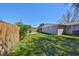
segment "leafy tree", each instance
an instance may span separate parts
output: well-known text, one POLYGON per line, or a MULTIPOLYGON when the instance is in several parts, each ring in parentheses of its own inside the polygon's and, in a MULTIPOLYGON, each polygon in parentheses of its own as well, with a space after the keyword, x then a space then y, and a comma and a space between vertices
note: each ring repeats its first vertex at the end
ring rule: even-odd
POLYGON ((24 24, 21 22, 17 22, 16 25, 18 25, 20 28, 20 34, 19 32, 20 36, 20 40, 22 40, 25 36, 27 34, 27 30, 31 28, 31 26, 29 25, 24 24))
POLYGON ((37 31, 40 32, 42 31, 42 27, 44 24, 45 23, 40 23, 42 24, 39 24, 37 31))
POLYGON ((41 23, 38 27, 39 28, 41 28, 44 24, 45 23, 41 23))

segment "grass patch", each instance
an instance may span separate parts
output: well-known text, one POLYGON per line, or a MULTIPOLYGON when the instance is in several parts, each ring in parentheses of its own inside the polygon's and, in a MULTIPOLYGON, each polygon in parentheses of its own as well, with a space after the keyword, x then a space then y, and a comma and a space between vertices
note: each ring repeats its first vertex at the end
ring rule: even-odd
POLYGON ((79 39, 79 36, 75 36, 69 35, 61 35, 61 37, 73 39, 79 39))
POLYGON ((51 35, 47 34, 37 33, 38 34, 26 35, 26 37, 20 42, 21 43, 14 48, 12 49, 11 50, 9 54, 10 55, 17 56, 15 55, 20 56, 20 55, 23 56, 21 55, 26 56, 64 56, 62 55, 67 56, 75 56, 79 55, 79 40, 78 39, 79 37, 66 35, 59 36, 55 35, 51 35))

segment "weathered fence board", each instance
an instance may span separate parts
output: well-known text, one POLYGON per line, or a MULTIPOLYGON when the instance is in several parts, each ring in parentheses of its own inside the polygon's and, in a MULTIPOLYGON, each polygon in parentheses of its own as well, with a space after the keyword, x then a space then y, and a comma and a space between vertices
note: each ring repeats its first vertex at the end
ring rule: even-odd
POLYGON ((19 41, 19 27, 15 25, 11 24, 1 21, 0 22, 0 55, 4 55, 8 53, 10 49, 11 48, 15 46, 15 43, 16 45, 19 41))

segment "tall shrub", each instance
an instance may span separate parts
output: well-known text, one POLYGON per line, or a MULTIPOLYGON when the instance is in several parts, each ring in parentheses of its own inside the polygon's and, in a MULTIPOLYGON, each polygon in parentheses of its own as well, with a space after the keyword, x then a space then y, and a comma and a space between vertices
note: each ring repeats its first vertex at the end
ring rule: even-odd
POLYGON ((18 25, 20 28, 20 33, 19 31, 20 36, 20 40, 22 40, 25 36, 27 34, 27 30, 31 28, 31 26, 29 25, 24 24, 21 22, 17 22, 16 25, 18 25))

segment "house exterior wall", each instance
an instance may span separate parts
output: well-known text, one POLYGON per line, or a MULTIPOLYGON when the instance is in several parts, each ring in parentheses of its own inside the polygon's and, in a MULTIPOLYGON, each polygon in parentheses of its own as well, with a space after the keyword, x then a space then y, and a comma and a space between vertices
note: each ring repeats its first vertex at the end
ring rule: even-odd
POLYGON ((67 26, 65 30, 66 30, 66 34, 73 34, 73 31, 79 30, 79 25, 70 25, 72 26, 67 26))
POLYGON ((70 35, 78 34, 79 35, 78 33, 79 33, 79 29, 79 25, 55 25, 51 26, 47 26, 43 28, 42 27, 42 32, 52 34, 62 35, 63 34, 72 34, 70 35), (77 32, 77 31, 78 31, 78 32, 77 32))
POLYGON ((47 26, 49 27, 42 28, 42 32, 52 34, 57 34, 57 26, 47 26))
POLYGON ((70 26, 66 26, 65 30, 65 34, 72 34, 72 29, 74 28, 70 26))
POLYGON ((62 35, 64 30, 62 27, 61 29, 57 29, 57 35, 62 35))
POLYGON ((65 26, 63 25, 58 25, 57 28, 57 35, 61 35, 65 33, 64 32, 65 26))

